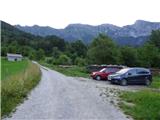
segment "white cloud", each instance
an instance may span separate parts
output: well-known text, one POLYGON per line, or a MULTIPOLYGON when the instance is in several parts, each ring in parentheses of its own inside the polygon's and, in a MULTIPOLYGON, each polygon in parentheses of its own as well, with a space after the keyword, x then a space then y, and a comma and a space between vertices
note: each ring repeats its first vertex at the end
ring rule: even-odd
POLYGON ((152 21, 160 21, 160 14, 158 13, 160 10, 159 4, 159 0, 1 0, 0 7, 0 19, 10 23, 12 24, 31 25, 37 24, 39 25, 46 26, 46 25, 58 28, 62 28, 66 26, 71 23, 79 23, 96 25, 106 23, 110 23, 121 26, 128 24, 132 24, 135 20, 140 19, 142 19, 152 21))

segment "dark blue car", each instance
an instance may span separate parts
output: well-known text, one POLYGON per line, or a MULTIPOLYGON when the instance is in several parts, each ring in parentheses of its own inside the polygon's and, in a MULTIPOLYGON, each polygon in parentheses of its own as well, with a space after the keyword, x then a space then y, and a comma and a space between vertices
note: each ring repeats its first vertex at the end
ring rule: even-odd
POLYGON ((128 84, 143 84, 147 85, 147 86, 151 84, 152 80, 152 75, 149 69, 143 68, 126 68, 122 69, 114 74, 108 76, 108 80, 112 83, 116 83, 121 85, 124 86, 128 84))

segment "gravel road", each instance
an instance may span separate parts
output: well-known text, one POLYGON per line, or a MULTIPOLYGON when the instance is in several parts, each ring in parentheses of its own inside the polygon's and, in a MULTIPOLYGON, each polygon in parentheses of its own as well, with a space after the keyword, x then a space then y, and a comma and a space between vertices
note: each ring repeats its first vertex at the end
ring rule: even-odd
POLYGON ((42 74, 42 78, 38 86, 28 95, 28 99, 24 101, 24 103, 17 107, 17 108, 16 112, 12 114, 12 117, 3 119, 6 120, 55 120, 59 119, 64 120, 103 120, 127 120, 130 119, 125 116, 118 108, 113 105, 108 101, 104 101, 100 95, 100 91, 96 86, 96 82, 86 81, 81 80, 73 77, 68 77, 60 73, 53 70, 47 69, 43 69, 45 68, 41 67, 42 74))

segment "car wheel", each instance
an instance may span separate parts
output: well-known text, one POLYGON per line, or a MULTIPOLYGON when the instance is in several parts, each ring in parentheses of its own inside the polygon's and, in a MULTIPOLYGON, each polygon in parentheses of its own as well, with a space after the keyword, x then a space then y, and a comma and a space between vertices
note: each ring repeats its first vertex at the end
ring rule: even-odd
POLYGON ((101 80, 101 77, 100 76, 96 76, 96 80, 101 80))
POLYGON ((145 80, 145 85, 148 86, 151 84, 151 81, 148 79, 145 80))
POLYGON ((125 86, 127 85, 127 80, 123 79, 122 79, 120 83, 120 85, 125 86))

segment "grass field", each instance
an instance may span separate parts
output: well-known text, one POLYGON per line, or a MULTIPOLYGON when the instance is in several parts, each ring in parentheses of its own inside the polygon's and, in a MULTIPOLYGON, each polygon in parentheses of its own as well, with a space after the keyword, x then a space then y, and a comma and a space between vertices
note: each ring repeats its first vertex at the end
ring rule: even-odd
POLYGON ((21 72, 25 70, 28 64, 28 61, 26 60, 21 61, 17 62, 12 62, 8 61, 4 58, 2 58, 1 61, 1 67, 2 65, 1 70, 2 71, 1 76, 2 78, 0 79, 4 80, 8 77, 15 74, 19 72, 21 72))
POLYGON ((137 92, 125 92, 120 95, 120 99, 121 97, 122 101, 127 101, 125 102, 130 103, 133 105, 126 104, 123 102, 120 103, 120 107, 123 109, 126 114, 130 115, 136 120, 160 120, 160 76, 155 76, 154 78, 153 76, 153 81, 152 85, 148 88, 137 92))
POLYGON ((26 98, 28 93, 33 88, 37 85, 40 79, 41 75, 41 73, 39 67, 31 62, 26 60, 19 62, 11 62, 5 61, 3 58, 2 63, 2 72, 3 78, 1 82, 1 116, 4 117, 6 116, 4 115, 9 115, 15 108, 19 103, 23 102, 24 98, 26 98))
POLYGON ((85 67, 74 66, 67 68, 60 67, 56 65, 47 64, 45 63, 40 63, 43 65, 50 68, 55 70, 68 76, 79 77, 84 77, 88 78, 89 77, 89 73, 87 71, 85 67))

